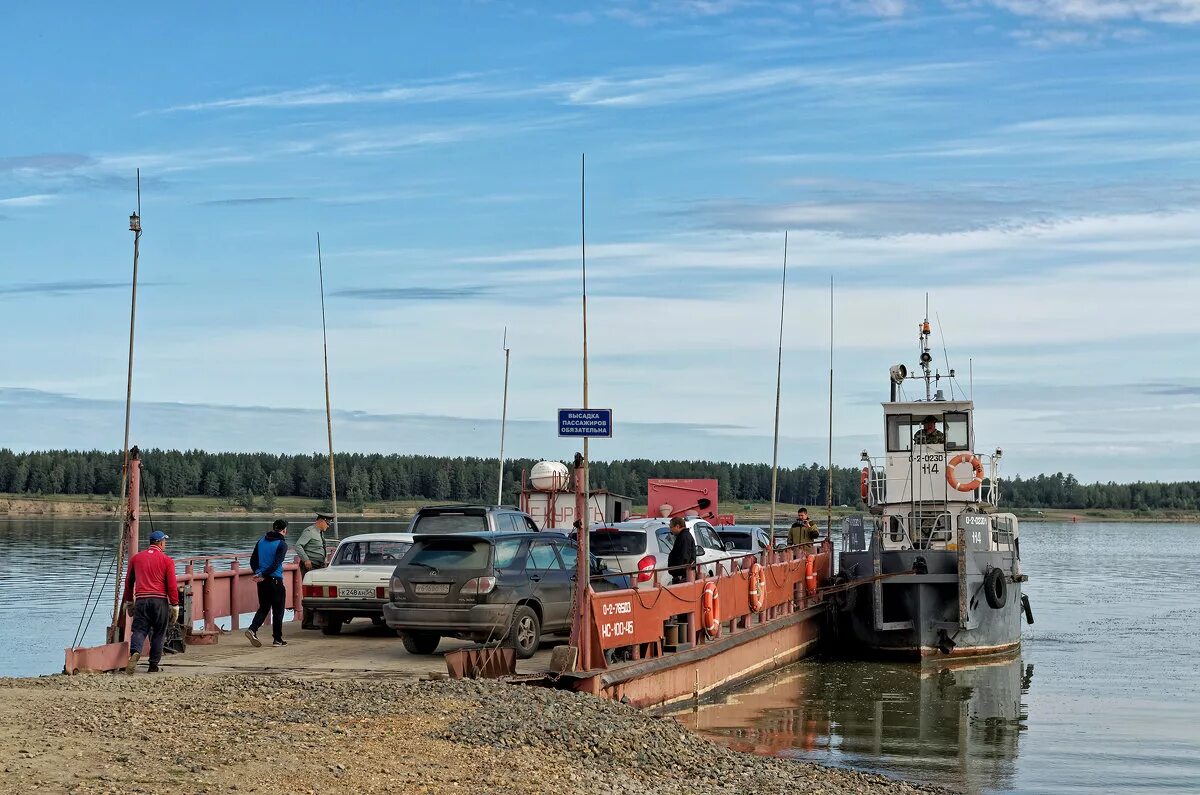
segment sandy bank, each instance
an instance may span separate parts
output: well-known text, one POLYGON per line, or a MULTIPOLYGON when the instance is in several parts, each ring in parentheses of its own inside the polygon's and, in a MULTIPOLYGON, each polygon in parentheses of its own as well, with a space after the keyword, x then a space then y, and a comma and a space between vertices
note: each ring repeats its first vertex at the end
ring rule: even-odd
POLYGON ((649 717, 629 707, 575 694, 482 682, 220 676, 195 677, 137 675, 0 680, 0 787, 4 792, 55 791, 78 793, 237 792, 576 793, 896 793, 937 791, 878 777, 781 759, 755 757, 728 750, 689 733, 674 720, 649 717))

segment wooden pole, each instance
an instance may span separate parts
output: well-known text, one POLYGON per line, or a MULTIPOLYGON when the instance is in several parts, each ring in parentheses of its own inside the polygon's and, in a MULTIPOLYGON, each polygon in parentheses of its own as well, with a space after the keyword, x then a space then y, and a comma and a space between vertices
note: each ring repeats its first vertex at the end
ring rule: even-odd
POLYGON ((503 492, 504 470, 504 456, 507 404, 510 355, 510 349, 507 345, 505 327, 503 346, 505 359, 502 414, 499 459, 499 467, 497 499, 497 505, 503 504, 502 496, 503 492))
POLYGON ((325 307, 323 281, 323 260, 319 233, 317 233, 317 240, 320 290, 323 345, 324 386, 327 422, 327 432, 329 455, 329 468, 331 487, 331 501, 333 513, 333 534, 335 539, 341 538, 338 523, 337 495, 334 452, 332 433, 330 388, 325 307))
POLYGON ((777 366, 777 376, 773 439, 773 447, 769 533, 770 543, 766 551, 767 560, 773 559, 774 535, 776 512, 778 473, 779 428, 780 420, 781 388, 782 354, 784 331, 788 238, 788 233, 785 229, 780 312, 780 321, 777 366))
POLYGON ((827 476, 827 538, 831 536, 832 520, 833 486, 832 453, 833 421, 833 394, 834 372, 834 280, 831 274, 830 281, 830 359, 829 382, 829 410, 827 476))
MULTIPOLYGON (((590 670, 590 639, 588 631, 590 616, 589 605, 590 551, 590 492, 589 469, 589 438, 584 435, 582 462, 582 491, 584 508, 579 518, 581 523, 577 541, 576 602, 575 624, 572 635, 578 650, 577 669, 581 671, 590 670)), ((589 408, 588 389, 587 296, 586 279, 586 155, 581 153, 581 238, 583 361, 583 409, 589 408)))
MULTIPOLYGON (((123 450, 123 463, 121 481, 121 504, 127 504, 128 493, 130 458, 130 440, 132 380, 133 371, 139 255, 139 248, 141 231, 140 182, 140 167, 136 172, 137 208, 136 213, 130 219, 130 230, 134 232, 132 285, 127 370, 127 389, 125 414, 123 450)), ((118 621, 123 584, 122 577, 125 560, 127 529, 128 505, 126 509, 118 542, 117 557, 115 563, 115 581, 113 601, 113 616, 110 625, 108 642, 117 642, 121 638, 113 637, 118 621)))

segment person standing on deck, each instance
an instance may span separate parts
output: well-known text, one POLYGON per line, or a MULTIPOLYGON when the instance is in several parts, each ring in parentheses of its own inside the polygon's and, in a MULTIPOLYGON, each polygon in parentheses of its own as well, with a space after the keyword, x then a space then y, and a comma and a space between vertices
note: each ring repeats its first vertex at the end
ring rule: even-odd
MULTIPOLYGON (((308 572, 325 567, 328 553, 323 534, 329 528, 332 517, 322 513, 317 513, 315 522, 304 529, 294 545, 302 575, 308 572)), ((302 629, 315 629, 313 611, 305 611, 302 623, 302 629)))
POLYGON ((816 541, 820 534, 819 530, 811 520, 805 507, 799 507, 797 514, 797 519, 791 526, 788 533, 788 546, 811 545, 816 541))
POLYGON ((283 578, 283 569, 288 549, 286 541, 287 522, 281 519, 274 521, 272 528, 257 542, 251 557, 251 565, 257 585, 259 607, 245 635, 252 645, 258 647, 262 645, 256 633, 264 623, 269 612, 272 617, 273 646, 279 647, 288 645, 281 635, 286 601, 286 591, 283 578))
POLYGON ((671 519, 669 527, 670 531, 674 537, 674 541, 668 557, 668 565, 673 583, 685 582, 687 578, 688 567, 693 566, 697 559, 695 542, 691 532, 687 529, 686 522, 683 518, 678 516, 671 519))
POLYGON ((126 612, 132 619, 132 631, 130 641, 130 654, 124 671, 130 675, 134 673, 147 637, 151 640, 148 673, 159 672, 167 627, 178 620, 179 610, 175 563, 164 551, 168 535, 156 529, 149 534, 149 547, 133 556, 129 563, 123 599, 126 612))

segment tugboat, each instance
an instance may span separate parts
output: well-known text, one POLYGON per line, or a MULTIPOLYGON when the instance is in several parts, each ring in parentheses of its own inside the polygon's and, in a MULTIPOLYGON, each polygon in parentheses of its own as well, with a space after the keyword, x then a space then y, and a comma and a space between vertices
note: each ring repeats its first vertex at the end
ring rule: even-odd
POLYGON ((890 400, 883 404, 886 454, 878 458, 862 452, 861 496, 870 513, 849 517, 844 528, 838 578, 843 590, 835 596, 840 640, 861 654, 921 658, 942 655, 967 656, 1001 653, 1020 647, 1022 614, 1032 624, 1032 610, 1022 590, 1018 520, 1013 514, 997 512, 1000 490, 997 478, 1001 449, 988 456, 975 453, 974 405, 970 399, 953 399, 954 369, 945 375, 931 368, 930 325, 927 318, 919 327, 921 373, 910 375, 903 364, 890 368, 890 400), (924 381, 924 399, 907 399, 904 388, 907 381, 924 381), (944 377, 952 391, 948 401, 939 387, 944 377))

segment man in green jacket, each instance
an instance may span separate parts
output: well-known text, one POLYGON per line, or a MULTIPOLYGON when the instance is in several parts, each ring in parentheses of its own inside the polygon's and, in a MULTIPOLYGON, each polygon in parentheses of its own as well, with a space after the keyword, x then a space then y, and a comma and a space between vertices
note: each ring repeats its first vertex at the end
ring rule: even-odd
POLYGON ((326 566, 327 552, 323 534, 328 528, 332 517, 324 514, 318 513, 314 523, 305 528, 294 545, 300 567, 303 573, 320 568, 326 566))
MULTIPOLYGON (((315 522, 307 527, 298 538, 294 547, 302 575, 308 572, 325 567, 327 558, 327 550, 323 535, 328 528, 332 517, 321 513, 317 513, 315 522)), ((313 611, 305 611, 302 622, 302 629, 316 629, 313 611)))
POLYGON ((819 531, 811 520, 805 507, 799 507, 797 514, 797 518, 788 531, 788 546, 794 546, 805 545, 810 547, 819 538, 819 531))

